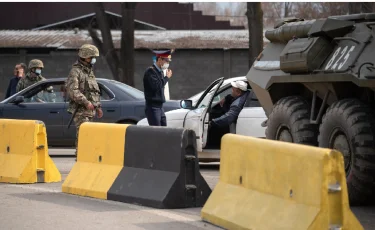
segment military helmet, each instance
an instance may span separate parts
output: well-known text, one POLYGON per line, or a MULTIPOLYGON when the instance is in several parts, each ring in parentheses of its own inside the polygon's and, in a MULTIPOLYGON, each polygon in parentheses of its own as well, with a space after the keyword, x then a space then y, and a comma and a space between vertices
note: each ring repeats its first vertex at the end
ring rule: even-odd
POLYGON ((87 58, 95 56, 95 57, 99 56, 99 51, 96 46, 89 44, 85 44, 81 46, 79 50, 78 56, 82 58, 87 58))
POLYGON ((41 60, 37 59, 34 59, 30 61, 28 67, 28 69, 37 68, 44 68, 43 62, 41 60))

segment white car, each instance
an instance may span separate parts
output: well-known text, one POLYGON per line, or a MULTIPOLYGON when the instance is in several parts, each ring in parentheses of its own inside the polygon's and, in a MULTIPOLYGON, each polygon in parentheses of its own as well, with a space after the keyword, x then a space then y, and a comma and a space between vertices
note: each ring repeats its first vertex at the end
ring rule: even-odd
MULTIPOLYGON (((197 149, 200 162, 220 161, 220 143, 223 135, 230 132, 242 135, 261 138, 265 138, 265 125, 261 124, 267 120, 265 112, 258 102, 258 100, 248 84, 249 95, 244 107, 240 113, 234 130, 234 126, 221 128, 211 127, 208 131, 208 122, 215 118, 219 117, 224 114, 219 103, 222 98, 231 93, 231 82, 239 80, 247 82, 246 76, 227 79, 220 78, 214 81, 206 90, 201 92, 186 100, 180 101, 182 109, 172 110, 165 113, 167 121, 167 127, 184 128, 194 130, 197 136, 197 149)), ((147 126, 149 125, 145 117, 136 124, 147 126)))

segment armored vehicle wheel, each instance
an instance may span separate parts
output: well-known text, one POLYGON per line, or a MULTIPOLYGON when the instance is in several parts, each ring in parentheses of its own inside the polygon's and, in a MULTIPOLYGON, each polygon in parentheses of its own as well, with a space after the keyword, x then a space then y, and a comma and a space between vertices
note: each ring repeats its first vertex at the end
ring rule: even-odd
POLYGON ((346 171, 348 192, 350 205, 357 205, 368 204, 374 201, 373 194, 375 187, 375 115, 371 108, 357 99, 345 99, 334 103, 328 108, 326 113, 323 117, 322 123, 320 127, 319 146, 338 150, 343 154, 345 171, 346 171))
POLYGON ((310 123, 310 106, 308 102, 301 97, 297 96, 289 96, 281 99, 275 104, 271 113, 269 117, 266 132, 266 139, 277 140, 302 144, 317 146, 318 144, 317 140, 318 136, 318 126, 310 123))

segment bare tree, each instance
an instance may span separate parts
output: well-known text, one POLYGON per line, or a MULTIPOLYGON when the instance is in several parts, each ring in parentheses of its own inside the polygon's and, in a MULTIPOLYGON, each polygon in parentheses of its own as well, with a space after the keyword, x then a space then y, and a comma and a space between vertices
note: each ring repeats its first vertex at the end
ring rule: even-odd
POLYGON ((233 19, 233 25, 244 26, 247 30, 248 28, 248 23, 246 15, 246 4, 245 2, 241 2, 237 4, 232 13, 235 17, 233 19))
POLYGON ((96 2, 92 4, 94 4, 94 8, 96 15, 96 21, 99 29, 101 33, 102 40, 100 39, 97 31, 92 28, 92 24, 89 25, 89 32, 92 39, 94 43, 98 48, 100 52, 105 58, 109 66, 113 76, 115 80, 120 80, 118 69, 119 65, 119 61, 118 57, 114 48, 112 37, 109 25, 109 21, 105 13, 104 4, 100 2, 96 2))
POLYGON ((319 10, 320 6, 319 4, 321 3, 311 2, 299 2, 294 4, 294 9, 293 16, 300 18, 306 19, 310 19, 319 18, 320 13, 319 10))
MULTIPOLYGON (((358 13, 367 13, 375 11, 375 4, 371 2, 293 2, 263 2, 261 3, 263 14, 263 25, 266 27, 273 27, 277 21, 283 18, 292 17, 299 17, 307 20, 317 18, 325 18, 331 16, 358 13)), ((202 3, 194 3, 194 7, 198 10, 202 10, 203 15, 219 15, 216 20, 230 20, 232 25, 242 25, 248 28, 247 17, 242 17, 246 13, 246 7, 244 2, 233 4, 223 9, 218 8, 216 3, 209 3, 206 2, 202 3)))
POLYGON ((263 49, 263 13, 262 9, 261 4, 260 2, 248 2, 247 5, 247 10, 246 14, 248 19, 249 41, 249 68, 250 68, 257 57, 262 51, 263 49))
POLYGON ((221 13, 222 13, 215 2, 199 2, 201 3, 195 2, 197 3, 193 3, 194 7, 194 10, 198 10, 202 11, 202 14, 205 15, 217 15, 221 13))
POLYGON ((223 8, 221 12, 217 14, 216 20, 219 21, 230 21, 231 26, 244 26, 247 30, 247 26, 246 7, 246 3, 244 2, 239 2, 237 3, 223 8))
POLYGON ((274 26, 276 21, 277 21, 281 18, 282 10, 281 5, 282 7, 282 3, 263 2, 262 5, 262 9, 264 13, 263 18, 263 22, 265 27, 272 27, 274 26))
POLYGON ((323 18, 331 16, 340 15, 344 15, 348 13, 348 4, 344 2, 323 2, 318 4, 320 4, 320 7, 318 7, 320 12, 320 17, 324 17, 323 18))
POLYGON ((134 86, 134 24, 136 3, 132 2, 123 2, 122 5, 122 26, 121 45, 121 49, 120 53, 121 57, 120 65, 122 70, 121 74, 123 77, 123 82, 131 86, 134 86))
POLYGON ((348 4, 348 8, 349 14, 365 13, 369 13, 373 12, 374 8, 374 3, 370 2, 349 2, 348 4))
POLYGON ((122 15, 122 23, 120 57, 120 59, 114 46, 108 19, 102 2, 94 2, 94 7, 96 15, 96 21, 101 32, 102 41, 100 38, 97 31, 93 29, 92 24, 89 25, 89 33, 94 43, 105 58, 107 63, 109 66, 114 79, 120 81, 129 85, 134 86, 134 12, 137 3, 129 2, 121 3, 122 15))
POLYGON ((284 18, 289 17, 290 13, 292 10, 293 5, 292 4, 291 2, 284 2, 284 18))

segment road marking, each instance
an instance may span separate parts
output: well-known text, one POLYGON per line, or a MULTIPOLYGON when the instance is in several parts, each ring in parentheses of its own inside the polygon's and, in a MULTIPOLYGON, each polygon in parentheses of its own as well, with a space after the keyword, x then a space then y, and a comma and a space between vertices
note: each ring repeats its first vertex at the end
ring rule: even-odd
MULTIPOLYGON (((203 223, 200 217, 201 216, 199 216, 195 218, 188 217, 178 214, 172 213, 172 212, 159 209, 153 209, 149 207, 143 206, 139 206, 131 204, 120 202, 120 204, 127 206, 130 208, 135 209, 138 211, 146 212, 147 213, 160 216, 180 222, 183 222, 187 224, 191 225, 195 227, 202 228, 202 227, 206 228, 210 225, 207 225, 204 221, 203 223)), ((11 184, 7 184, 3 187, 10 187, 26 189, 37 191, 52 193, 57 193, 66 194, 61 192, 61 190, 52 189, 46 188, 35 187, 30 185, 21 185, 11 184)), ((88 197, 80 197, 85 198, 93 199, 97 201, 106 201, 118 203, 118 202, 108 200, 104 200, 88 197)), ((77 195, 69 194, 67 195, 71 195, 75 196, 77 195)))

